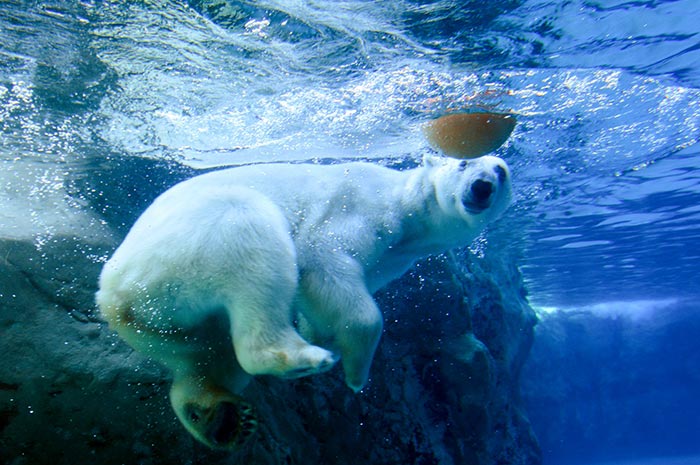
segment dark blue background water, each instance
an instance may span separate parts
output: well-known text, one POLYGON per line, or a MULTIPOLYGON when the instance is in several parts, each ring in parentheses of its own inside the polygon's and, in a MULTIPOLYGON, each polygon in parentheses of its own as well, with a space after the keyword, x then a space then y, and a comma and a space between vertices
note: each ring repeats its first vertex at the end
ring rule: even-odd
MULTIPOLYGON (((692 332, 665 333, 657 321, 697 321, 700 267, 700 36, 697 31, 700 3, 694 0, 662 1, 530 1, 244 2, 208 1, 101 2, 15 1, 2 1, 0 16, 0 235, 29 239, 39 247, 58 234, 100 234, 100 224, 89 208, 128 218, 116 201, 104 198, 95 183, 154 181, 136 168, 143 158, 163 160, 189 176, 189 169, 271 160, 417 159, 428 150, 419 128, 428 118, 449 110, 481 107, 518 114, 519 125, 508 143, 498 153, 512 166, 516 200, 504 219, 483 238, 515 252, 529 289, 531 302, 542 314, 583 311, 593 319, 576 345, 544 333, 535 349, 537 368, 555 373, 568 366, 581 380, 602 376, 575 361, 592 359, 590 366, 606 365, 588 342, 615 334, 616 326, 633 320, 649 345, 640 347, 638 331, 622 331, 619 337, 641 352, 608 372, 640 372, 638 385, 647 392, 637 409, 679 386, 700 386, 694 355, 696 347, 692 332), (548 359, 543 354, 565 351, 570 358, 548 359), (669 372, 653 371, 646 364, 669 366, 669 372)), ((556 434, 545 432, 556 410, 582 421, 593 417, 576 414, 596 404, 536 394, 538 372, 528 371, 526 382, 532 402, 549 402, 551 413, 540 403, 534 418, 544 441, 555 441, 556 434)), ((656 453, 690 452, 635 421, 622 422, 631 439, 619 454, 657 437, 656 453)), ((669 418, 663 428, 685 438, 695 423, 660 411, 653 418, 669 418)), ((594 429, 612 424, 602 413, 579 442, 588 450, 609 431, 594 429)), ((567 434, 577 435, 575 427, 561 430, 563 446, 550 452, 566 456, 567 434)), ((619 379, 614 398, 623 397, 631 382, 619 379)), ((603 440, 597 459, 615 446, 603 440)), ((595 401, 612 396, 605 384, 595 401)), ((688 412, 694 411, 691 396, 682 399, 688 412)), ((612 357, 619 346, 599 347, 612 357)), ((478 254, 481 241, 471 247, 478 254)), ((680 400, 672 408, 684 410, 680 400)))

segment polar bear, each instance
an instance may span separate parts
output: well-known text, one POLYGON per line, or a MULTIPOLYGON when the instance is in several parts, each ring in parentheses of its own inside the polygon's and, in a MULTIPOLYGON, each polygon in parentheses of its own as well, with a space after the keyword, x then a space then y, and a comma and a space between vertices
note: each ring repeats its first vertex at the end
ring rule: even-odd
POLYGON ((371 363, 382 329, 382 317, 371 294, 408 270, 417 259, 468 244, 487 224, 505 211, 510 199, 510 172, 504 161, 491 155, 467 161, 429 155, 418 168, 400 171, 365 162, 329 165, 289 164, 263 164, 232 168, 200 175, 166 190, 141 216, 101 272, 97 302, 107 322, 134 348, 162 362, 174 372, 170 400, 179 419, 197 439, 214 448, 233 448, 243 443, 254 431, 257 422, 250 406, 238 395, 253 374, 295 377, 324 372, 341 359, 347 386, 358 392, 366 383, 371 363))

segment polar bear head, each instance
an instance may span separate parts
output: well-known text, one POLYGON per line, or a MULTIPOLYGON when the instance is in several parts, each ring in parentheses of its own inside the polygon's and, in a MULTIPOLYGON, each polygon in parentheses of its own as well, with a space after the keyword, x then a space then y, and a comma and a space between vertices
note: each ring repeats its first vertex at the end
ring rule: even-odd
POLYGON ((511 197, 511 185, 509 168, 503 160, 494 156, 484 156, 476 159, 464 160, 442 157, 429 156, 424 159, 424 165, 442 217, 450 223, 454 220, 462 224, 461 230, 470 235, 475 235, 488 223, 499 217, 509 205, 511 197))

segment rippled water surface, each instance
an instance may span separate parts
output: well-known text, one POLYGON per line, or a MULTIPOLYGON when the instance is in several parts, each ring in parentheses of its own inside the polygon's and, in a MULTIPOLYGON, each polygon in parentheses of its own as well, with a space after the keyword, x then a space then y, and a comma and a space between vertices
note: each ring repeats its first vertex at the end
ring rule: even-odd
POLYGON ((73 181, 99 168, 99 162, 125 157, 165 159, 199 168, 271 160, 418 158, 429 150, 419 128, 428 118, 449 110, 479 107, 517 113, 519 123, 510 141, 498 152, 513 168, 516 195, 513 207, 488 236, 489 242, 518 256, 534 303, 543 306, 595 305, 601 302, 697 297, 700 272, 700 158, 700 35, 697 31, 700 3, 694 0, 664 1, 430 1, 265 2, 199 1, 28 2, 3 0, 0 10, 0 191, 2 234, 9 237, 31 236, 38 244, 54 235, 100 223, 88 214, 84 194, 71 188, 73 181))

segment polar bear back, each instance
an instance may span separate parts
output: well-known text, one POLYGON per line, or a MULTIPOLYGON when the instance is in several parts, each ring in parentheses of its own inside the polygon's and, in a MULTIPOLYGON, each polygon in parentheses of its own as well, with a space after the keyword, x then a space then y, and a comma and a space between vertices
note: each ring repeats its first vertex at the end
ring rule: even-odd
POLYGON ((263 194, 280 207, 295 232, 301 223, 321 225, 328 220, 359 215, 368 220, 385 216, 389 214, 402 215, 397 200, 402 196, 405 173, 366 163, 349 163, 340 165, 278 164, 253 165, 223 170, 202 175, 180 184, 165 194, 174 196, 180 189, 190 191, 204 192, 228 186, 239 186, 248 188, 263 194), (386 211, 389 206, 391 212, 386 211))
POLYGON ((401 172, 366 163, 350 163, 339 165, 305 165, 271 164, 240 167, 209 173, 184 182, 164 194, 160 200, 173 204, 184 202, 196 192, 198 196, 207 194, 211 196, 224 195, 227 189, 233 187, 243 187, 261 194, 277 205, 289 223, 290 232, 296 247, 300 267, 313 266, 315 261, 325 259, 314 255, 314 251, 325 250, 329 248, 341 249, 352 255, 365 265, 374 264, 387 248, 381 244, 383 231, 399 232, 404 213, 402 198, 405 194, 405 186, 409 172, 401 172))

